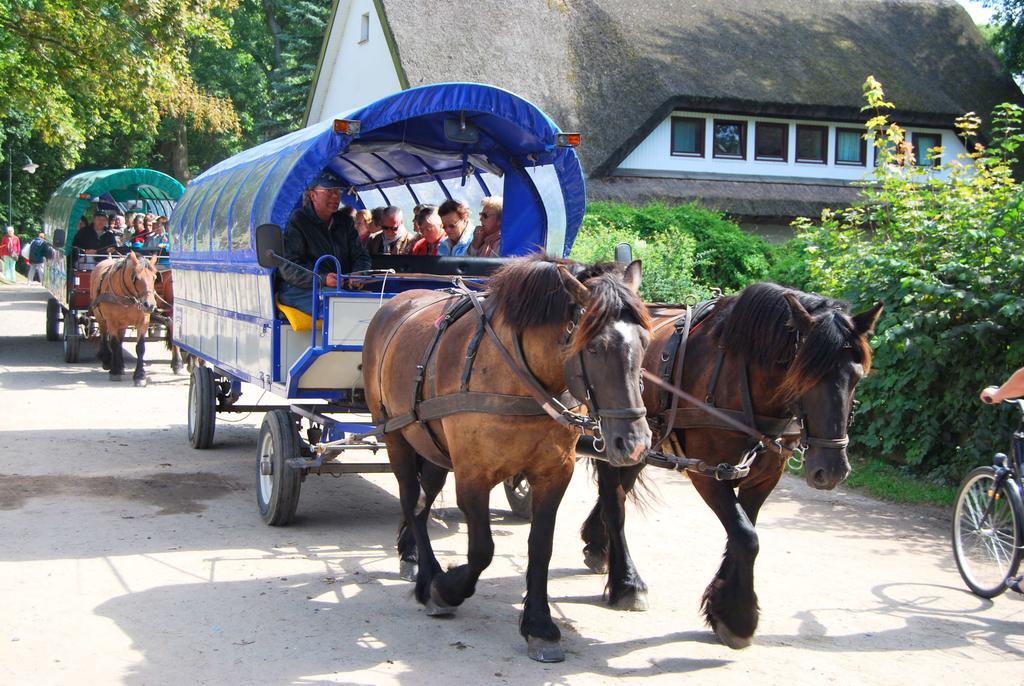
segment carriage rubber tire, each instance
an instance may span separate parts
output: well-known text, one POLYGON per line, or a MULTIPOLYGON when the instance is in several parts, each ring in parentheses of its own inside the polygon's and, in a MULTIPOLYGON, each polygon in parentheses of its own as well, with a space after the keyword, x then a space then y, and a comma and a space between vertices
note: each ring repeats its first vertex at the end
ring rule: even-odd
POLYGON ((300 456, 298 432, 289 410, 275 409, 266 413, 260 431, 257 447, 256 474, 256 495, 258 508, 263 521, 270 526, 285 526, 293 519, 297 508, 301 484, 301 479, 299 471, 287 465, 287 460, 300 456), (265 458, 270 462, 271 474, 263 475, 260 465, 265 458))
POLYGON ((997 509, 997 520, 1004 532, 1001 548, 1006 560, 1000 562, 998 556, 993 554, 993 533, 990 528, 983 530, 978 527, 977 516, 987 505, 988 493, 996 479, 996 470, 990 466, 983 466, 975 469, 964 478, 957 493, 952 526, 952 538, 954 557, 961 577, 974 594, 984 598, 994 598, 1006 590, 1005 579, 1016 574, 1024 551, 1024 504, 1014 482, 1008 478, 1000 489, 1000 504, 997 509), (982 578, 980 569, 971 563, 971 549, 980 552, 985 560, 994 566, 992 573, 982 578))
POLYGON ((59 302, 55 298, 51 298, 47 301, 46 312, 46 326, 45 330, 46 340, 50 342, 56 342, 61 340, 61 331, 60 327, 61 317, 61 307, 59 302))
POLYGON ((529 483, 524 474, 519 473, 503 482, 506 495, 511 510, 514 516, 527 521, 532 520, 532 491, 529 483))
POLYGON ((193 367, 190 377, 188 407, 188 419, 187 428, 189 441, 194 449, 205 449, 210 448, 213 442, 216 420, 217 396, 217 387, 212 370, 205 366, 198 365, 193 367))
POLYGON ((78 328, 77 321, 77 317, 73 311, 69 310, 65 310, 63 320, 63 358, 66 363, 77 363, 79 356, 79 348, 81 339, 78 328))

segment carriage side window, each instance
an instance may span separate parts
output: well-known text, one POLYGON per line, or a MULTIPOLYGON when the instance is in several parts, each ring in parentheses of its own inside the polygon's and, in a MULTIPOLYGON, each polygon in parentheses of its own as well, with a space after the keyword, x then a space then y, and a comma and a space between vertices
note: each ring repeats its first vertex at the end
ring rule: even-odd
POLYGON ((360 22, 360 36, 359 43, 362 44, 367 43, 369 39, 369 13, 365 13, 361 15, 360 22))

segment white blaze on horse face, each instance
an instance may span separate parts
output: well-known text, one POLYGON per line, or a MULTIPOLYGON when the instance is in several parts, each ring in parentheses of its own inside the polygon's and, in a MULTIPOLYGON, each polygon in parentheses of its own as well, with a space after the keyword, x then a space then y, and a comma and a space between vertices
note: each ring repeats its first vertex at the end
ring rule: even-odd
POLYGON ((635 324, 628 323, 623 321, 616 321, 613 326, 614 330, 621 336, 621 345, 630 352, 626 363, 632 364, 634 360, 633 352, 641 343, 638 329, 640 328, 635 324))

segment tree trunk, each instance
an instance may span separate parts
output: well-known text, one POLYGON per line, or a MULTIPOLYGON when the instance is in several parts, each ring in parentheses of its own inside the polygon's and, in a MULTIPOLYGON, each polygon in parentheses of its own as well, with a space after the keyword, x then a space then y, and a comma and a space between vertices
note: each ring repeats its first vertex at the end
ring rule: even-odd
POLYGON ((273 69, 276 70, 281 67, 282 49, 281 35, 282 31, 278 23, 274 14, 274 5, 272 0, 262 0, 262 4, 267 24, 273 43, 274 62, 273 69))
POLYGON ((175 178, 183 184, 187 184, 190 178, 188 159, 188 150, 187 129, 184 121, 178 121, 176 124, 174 140, 170 144, 170 158, 172 173, 175 178))

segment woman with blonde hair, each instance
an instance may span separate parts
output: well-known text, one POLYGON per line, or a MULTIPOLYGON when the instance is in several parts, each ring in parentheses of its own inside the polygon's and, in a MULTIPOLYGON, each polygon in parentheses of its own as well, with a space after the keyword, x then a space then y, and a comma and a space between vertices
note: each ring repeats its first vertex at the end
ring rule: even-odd
POLYGON ((371 236, 373 231, 372 220, 372 212, 367 209, 361 209, 356 212, 354 220, 356 230, 357 230, 359 241, 363 243, 367 243, 371 236))
POLYGON ((467 255, 477 257, 499 257, 501 252, 501 228, 503 201, 501 196, 490 196, 482 199, 482 208, 479 215, 480 223, 475 229, 473 239, 467 251, 467 255))

